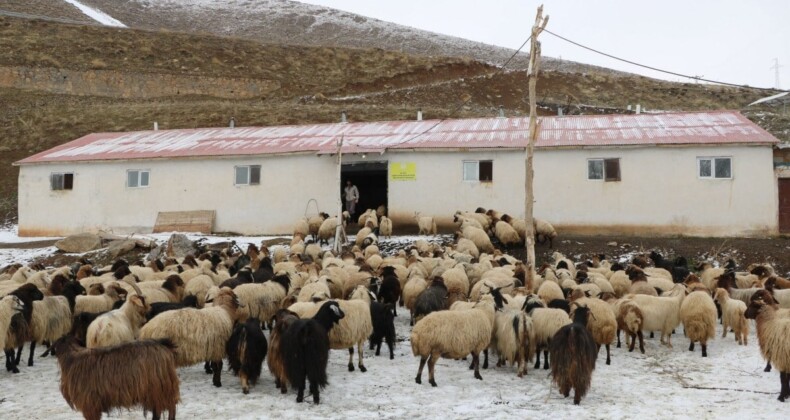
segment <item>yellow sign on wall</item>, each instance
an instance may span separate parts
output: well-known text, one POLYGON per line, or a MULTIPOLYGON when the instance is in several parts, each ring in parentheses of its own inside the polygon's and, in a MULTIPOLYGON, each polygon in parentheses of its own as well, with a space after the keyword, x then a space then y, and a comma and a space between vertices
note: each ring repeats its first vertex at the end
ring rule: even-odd
POLYGON ((390 180, 395 181, 412 181, 416 180, 416 164, 412 162, 394 162, 390 164, 390 180))

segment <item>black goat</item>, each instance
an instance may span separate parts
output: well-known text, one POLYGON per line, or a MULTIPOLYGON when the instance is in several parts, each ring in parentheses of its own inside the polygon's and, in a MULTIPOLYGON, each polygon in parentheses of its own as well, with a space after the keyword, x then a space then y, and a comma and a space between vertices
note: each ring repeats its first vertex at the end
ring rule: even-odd
POLYGON ((145 318, 149 321, 156 316, 164 312, 190 307, 193 308, 197 308, 198 304, 197 296, 191 295, 186 295, 180 303, 162 302, 158 302, 150 304, 150 309, 145 318))
POLYGON ((554 299, 546 306, 549 308, 561 309, 567 313, 570 313, 570 304, 567 300, 561 299, 554 299))
POLYGON ((253 274, 253 281, 256 283, 262 283, 266 281, 270 280, 274 278, 274 272, 271 259, 268 257, 264 257, 261 261, 259 266, 253 274))
POLYGON ((432 312, 444 309, 447 309, 448 290, 442 278, 437 276, 433 278, 428 287, 419 294, 415 300, 414 306, 411 315, 410 325, 422 318, 432 312))
POLYGON ((396 335, 394 323, 394 315, 393 308, 394 304, 384 304, 377 302, 371 302, 370 310, 373 327, 373 332, 369 339, 371 350, 376 349, 376 356, 380 355, 382 342, 386 342, 389 349, 390 356, 390 360, 394 359, 394 353, 393 351, 396 339, 396 335))
POLYGON ((395 316, 397 316, 397 312, 396 307, 401 295, 401 289, 400 282, 395 272, 395 268, 391 266, 387 266, 382 269, 382 277, 381 284, 377 292, 379 302, 390 305, 395 316))
POLYGON ((253 273, 247 269, 242 269, 236 273, 236 276, 222 282, 219 287, 221 288, 226 287, 233 289, 239 285, 242 284, 252 283, 254 281, 253 277, 253 273))
POLYGON ((22 312, 13 315, 7 333, 6 349, 4 349, 7 370, 13 373, 19 373, 18 367, 21 357, 22 347, 25 342, 31 341, 32 337, 30 326, 33 308, 33 301, 44 299, 43 293, 32 283, 27 283, 22 285, 10 294, 18 297, 24 305, 22 312), (18 349, 15 357, 13 349, 16 345, 18 349))
POLYGON ((266 338, 261 328, 260 320, 256 318, 250 318, 245 323, 237 324, 226 346, 230 369, 234 374, 240 377, 243 393, 248 395, 250 385, 255 385, 261 373, 262 364, 267 354, 268 346, 266 338))
POLYGON ((558 385, 560 393, 568 397, 572 388, 574 389, 574 404, 578 405, 582 397, 586 394, 591 382, 592 373, 595 367, 597 352, 597 346, 592 335, 586 327, 589 313, 589 308, 582 306, 575 309, 573 320, 571 324, 564 326, 555 334, 550 343, 551 371, 554 382, 558 385))
POLYGON ((679 257, 673 262, 666 259, 659 253, 653 250, 650 254, 650 259, 653 260, 655 266, 667 270, 672 276, 674 283, 682 283, 690 273, 689 269, 687 267, 687 260, 683 257, 679 257))
POLYGON ((312 319, 302 319, 295 321, 283 334, 281 340, 281 348, 288 380, 298 391, 297 402, 303 402, 306 379, 310 382, 310 391, 316 404, 320 403, 320 390, 328 384, 326 372, 330 348, 328 334, 332 327, 345 316, 337 302, 329 301, 324 303, 312 319))

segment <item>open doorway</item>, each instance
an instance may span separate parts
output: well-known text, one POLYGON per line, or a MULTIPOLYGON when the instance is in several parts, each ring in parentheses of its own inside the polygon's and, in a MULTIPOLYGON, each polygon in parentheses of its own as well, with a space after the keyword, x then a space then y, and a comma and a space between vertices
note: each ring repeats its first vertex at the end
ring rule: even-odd
POLYGON ((360 197, 359 202, 356 207, 356 213, 353 218, 351 226, 356 227, 356 221, 361 213, 370 208, 375 209, 382 204, 388 208, 388 178, 387 161, 382 162, 358 162, 342 165, 342 171, 341 175, 342 181, 341 185, 344 187, 348 179, 358 188, 360 197))

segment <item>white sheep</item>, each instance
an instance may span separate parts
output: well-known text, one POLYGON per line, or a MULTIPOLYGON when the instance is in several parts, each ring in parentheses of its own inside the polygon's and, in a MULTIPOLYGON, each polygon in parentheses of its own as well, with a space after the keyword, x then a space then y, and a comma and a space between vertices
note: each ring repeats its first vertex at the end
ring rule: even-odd
POLYGON ((422 216, 418 213, 414 213, 414 218, 417 223, 419 231, 418 230, 418 235, 437 235, 437 226, 433 216, 422 216))
POLYGON ((472 241, 481 252, 492 253, 496 250, 495 249, 488 235, 484 230, 465 224, 461 228, 461 233, 463 237, 472 241))
POLYGON ((735 339, 738 344, 747 345, 748 339, 749 325, 744 315, 747 308, 744 302, 730 298, 727 290, 721 288, 717 288, 715 294, 715 301, 719 303, 722 313, 722 323, 723 331, 722 338, 725 338, 730 328, 734 330, 735 339))
POLYGON ((392 220, 385 216, 381 216, 381 219, 379 223, 379 234, 383 237, 388 239, 392 236, 393 227, 392 220))
POLYGON ((290 286, 290 279, 286 276, 280 275, 271 280, 261 283, 250 283, 242 284, 233 289, 235 296, 242 306, 239 310, 239 317, 242 322, 251 317, 259 319, 263 323, 269 323, 279 308, 279 304, 288 293, 290 286))
POLYGON ((126 301, 120 308, 101 315, 94 320, 89 326, 87 330, 86 341, 86 347, 90 348, 107 347, 133 341, 139 336, 140 327, 146 322, 146 314, 150 308, 144 296, 133 295, 128 297, 126 301))
POLYGON ((310 233, 310 226, 308 220, 305 218, 299 218, 295 224, 293 230, 293 236, 299 235, 303 238, 306 238, 310 233))
POLYGON ((315 293, 323 293, 327 295, 327 296, 331 296, 331 292, 327 282, 328 278, 327 276, 321 276, 321 277, 309 280, 302 286, 297 297, 297 302, 307 302, 312 301, 312 298, 315 293))
POLYGON ((538 287, 537 294, 547 306, 552 300, 559 299, 564 299, 565 296, 562 290, 558 284, 552 281, 545 281, 538 287))
MULTIPOLYGON (((364 344, 373 332, 373 326, 370 311, 370 303, 363 300, 336 300, 345 315, 329 332, 330 349, 348 349, 349 353, 348 371, 354 371, 353 357, 355 344, 358 349, 358 366, 361 372, 367 371, 363 361, 363 352, 364 344)), ((292 305, 287 309, 297 314, 301 318, 310 318, 318 312, 322 304, 302 302, 292 305)))
POLYGON ((319 244, 322 243, 328 244, 329 239, 334 238, 336 233, 337 228, 339 224, 337 217, 331 217, 324 219, 318 230, 317 235, 319 242, 319 244))
POLYGON ((549 222, 540 219, 534 218, 533 222, 535 234, 539 242, 545 242, 545 240, 548 240, 550 244, 550 247, 553 247, 553 239, 558 235, 555 229, 549 222))
POLYGON ((416 378, 417 384, 421 383, 422 372, 427 360, 429 369, 429 383, 433 386, 437 386, 434 377, 434 367, 440 357, 459 359, 471 354, 473 359, 472 363, 475 371, 474 378, 482 379, 479 372, 479 354, 490 345, 495 319, 495 304, 493 296, 484 294, 472 309, 453 311, 436 311, 429 314, 414 326, 411 335, 411 341, 412 351, 415 356, 420 356, 420 364, 416 378))
POLYGON ((527 373, 527 361, 532 359, 535 351, 535 333, 532 318, 519 309, 505 308, 496 312, 493 337, 490 347, 496 351, 499 356, 497 367, 501 367, 506 363, 511 366, 517 362, 518 378, 527 373))
POLYGON ((516 230, 508 223, 500 220, 495 223, 494 228, 494 233, 496 237, 503 246, 508 247, 513 247, 521 245, 522 241, 520 236, 516 230))
POLYGON ((176 347, 176 362, 178 366, 189 366, 209 360, 214 375, 213 382, 216 387, 221 386, 220 376, 222 369, 222 361, 226 352, 226 344, 232 335, 234 323, 239 319, 239 302, 232 290, 225 288, 219 290, 213 300, 212 305, 201 309, 187 308, 163 312, 152 319, 141 328, 139 336, 140 340, 151 339, 170 339, 176 347))
POLYGON ((695 342, 699 341, 702 349, 702 357, 707 357, 707 342, 714 338, 716 325, 717 313, 716 307, 708 291, 694 291, 687 295, 681 304, 680 313, 680 318, 684 326, 685 335, 690 339, 689 351, 693 351, 695 342))
POLYGON ((486 231, 491 228, 491 217, 484 213, 470 212, 465 212, 457 211, 454 215, 456 220, 460 221, 463 223, 462 219, 471 219, 475 220, 482 230, 486 231))
POLYGON ((549 360, 548 351, 551 341, 554 336, 562 327, 571 323, 568 313, 561 309, 538 307, 528 312, 532 320, 535 333, 536 361, 534 366, 535 370, 540 368, 540 350, 544 350, 544 362, 543 369, 549 369, 549 360))
POLYGON ((670 293, 670 296, 663 296, 659 297, 640 294, 629 295, 626 297, 636 303, 643 314, 644 318, 643 331, 661 331, 661 337, 660 342, 672 348, 671 339, 672 332, 680 323, 680 308, 685 296, 686 291, 684 285, 676 285, 670 293))
POLYGON ((602 300, 595 298, 581 298, 573 300, 574 306, 581 306, 586 307, 590 310, 591 318, 588 319, 587 328, 591 333, 600 351, 601 345, 605 346, 607 354, 606 362, 607 366, 611 364, 610 351, 610 346, 614 341, 617 328, 617 323, 616 316, 611 306, 602 300))
POLYGON ((105 291, 103 295, 99 295, 77 296, 75 301, 74 316, 78 315, 84 312, 91 313, 97 313, 106 312, 112 310, 113 306, 117 301, 121 300, 127 296, 127 291, 116 282, 112 282, 104 287, 105 291))
POLYGON ((17 296, 11 295, 10 296, 6 296, 0 299, 0 349, 5 349, 6 340, 11 320, 14 315, 23 311, 25 305, 17 296))

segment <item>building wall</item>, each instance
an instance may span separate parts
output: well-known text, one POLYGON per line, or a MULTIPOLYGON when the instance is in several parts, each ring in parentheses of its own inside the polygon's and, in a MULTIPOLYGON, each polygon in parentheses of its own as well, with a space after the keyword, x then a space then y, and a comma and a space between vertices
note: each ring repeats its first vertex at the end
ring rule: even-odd
POLYGON ((535 214, 548 218, 558 230, 579 233, 611 232, 619 234, 645 235, 649 234, 670 235, 717 236, 777 234, 778 213, 777 185, 773 169, 771 147, 716 146, 712 147, 680 147, 608 149, 540 150, 535 156, 535 214), (587 162, 588 158, 620 158, 621 182, 587 181, 587 162), (732 156, 732 180, 698 178, 697 157, 717 157, 732 156))
POLYGON ((326 189, 327 174, 335 174, 334 158, 305 155, 199 160, 183 160, 135 162, 107 162, 68 164, 25 165, 21 167, 19 179, 19 234, 25 236, 64 235, 78 232, 103 230, 116 233, 151 232, 159 211, 216 210, 215 232, 261 233, 291 233, 294 221, 304 213, 309 200, 314 198, 322 208, 336 205, 335 189, 326 189), (261 164, 261 185, 234 186, 234 166, 261 164), (51 191, 48 176, 53 172, 74 172, 74 189, 70 191, 51 191), (127 169, 150 169, 150 186, 146 188, 126 188, 127 169))
MULTIPOLYGON (((547 150, 539 148, 535 156, 535 216, 552 222, 560 233, 596 234, 717 236, 777 234, 778 212, 777 186, 771 147, 716 146, 712 147, 669 147, 547 150), (697 157, 732 156, 732 180, 698 179, 697 157), (621 182, 587 181, 587 160, 591 158, 620 158, 621 182)), ((58 235, 101 229, 118 233, 150 232, 159 211, 216 210, 215 231, 276 234, 290 233, 294 221, 304 214, 309 199, 316 198, 320 210, 334 213, 340 187, 335 187, 336 167, 334 157, 309 154, 294 156, 169 161, 28 165, 21 167, 19 183, 20 234, 29 236, 58 235), (233 186, 233 165, 262 164, 262 186, 233 186), (74 191, 50 191, 49 183, 50 172, 75 171, 74 191), (151 169, 151 183, 149 188, 126 189, 126 169, 151 169)), ((524 217, 524 151, 463 152, 394 152, 366 156, 367 160, 415 164, 415 180, 394 181, 390 177, 388 189, 389 213, 397 227, 414 223, 414 212, 435 216, 440 227, 451 230, 453 212, 485 207, 524 217), (493 160, 493 182, 463 182, 463 160, 493 160)), ((344 155, 344 164, 362 160, 361 155, 344 155)))

